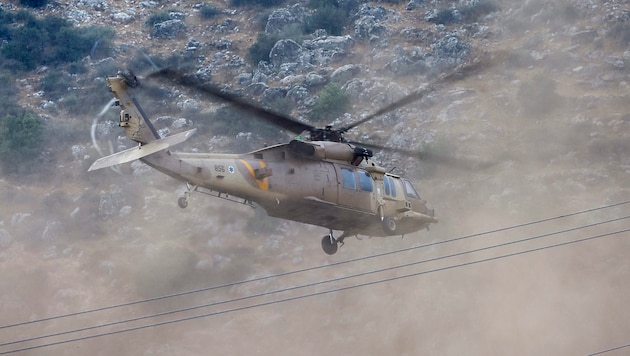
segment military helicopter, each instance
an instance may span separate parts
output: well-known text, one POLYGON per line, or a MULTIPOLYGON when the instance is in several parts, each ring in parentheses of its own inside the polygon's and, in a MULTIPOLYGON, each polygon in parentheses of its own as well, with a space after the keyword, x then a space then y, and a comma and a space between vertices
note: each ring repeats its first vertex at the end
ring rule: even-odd
POLYGON ((429 208, 409 179, 390 173, 373 161, 373 149, 389 149, 409 154, 417 153, 348 140, 343 136, 349 130, 378 116, 419 99, 430 89, 420 90, 350 125, 335 129, 331 126, 318 128, 283 115, 261 108, 233 95, 172 69, 163 69, 148 76, 170 79, 177 84, 198 89, 227 101, 233 105, 299 136, 287 143, 277 144, 242 154, 188 153, 172 151, 168 148, 190 139, 195 129, 162 138, 132 93, 140 87, 137 77, 129 72, 119 72, 116 76, 107 78, 107 83, 116 100, 114 105, 120 107, 119 125, 137 146, 96 160, 87 171, 91 171, 136 160, 140 160, 160 172, 186 183, 188 189, 177 201, 181 208, 187 208, 189 196, 195 191, 230 201, 264 208, 269 216, 320 226, 330 231, 320 240, 324 253, 334 255, 347 237, 360 235, 381 237, 408 234, 421 230, 438 221, 433 210, 429 208), (336 238, 332 231, 344 231, 336 238))

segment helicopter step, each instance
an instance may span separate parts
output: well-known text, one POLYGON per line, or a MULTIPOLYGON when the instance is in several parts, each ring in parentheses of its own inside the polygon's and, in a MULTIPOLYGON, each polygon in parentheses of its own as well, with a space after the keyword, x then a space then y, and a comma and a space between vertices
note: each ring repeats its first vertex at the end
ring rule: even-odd
POLYGON ((239 198, 234 198, 228 194, 198 186, 187 183, 187 189, 182 196, 178 198, 178 206, 183 209, 188 206, 188 201, 192 193, 196 192, 225 200, 232 202, 246 205, 252 208, 256 208, 256 207, 251 200, 239 198))

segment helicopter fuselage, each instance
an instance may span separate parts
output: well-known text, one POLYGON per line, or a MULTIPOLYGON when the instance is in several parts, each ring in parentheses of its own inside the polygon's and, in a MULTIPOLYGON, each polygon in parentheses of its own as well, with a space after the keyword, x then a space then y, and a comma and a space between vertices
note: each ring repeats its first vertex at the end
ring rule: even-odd
POLYGON ((128 138, 138 143, 138 146, 97 160, 88 170, 94 170, 139 159, 159 171, 188 184, 189 190, 178 200, 181 208, 187 207, 189 194, 202 189, 209 194, 224 198, 237 197, 245 204, 262 206, 270 216, 325 227, 331 232, 322 241, 322 246, 328 254, 336 253, 338 243, 342 243, 345 237, 355 235, 380 236, 403 235, 418 231, 438 221, 408 179, 388 173, 370 159, 372 151, 350 143, 329 141, 305 141, 296 139, 286 143, 267 147, 245 154, 186 153, 169 151, 169 147, 184 141, 194 134, 193 130, 162 138, 128 89, 136 85, 135 79, 121 75, 107 79, 121 109, 119 126, 124 128, 128 138), (344 233, 337 240, 333 236, 333 230, 340 230, 344 233))
POLYGON ((353 147, 342 143, 320 142, 293 142, 268 147, 246 154, 183 153, 173 152, 150 155, 141 159, 147 164, 164 173, 193 186, 226 195, 240 197, 246 202, 254 202, 263 207, 270 216, 321 226, 333 230, 342 230, 348 235, 359 234, 373 236, 402 235, 417 231, 437 221, 409 180, 385 172, 382 168, 371 162, 362 162, 358 167, 347 161, 307 158, 297 145, 308 145, 322 150, 331 149, 338 158, 345 150, 348 158, 352 157, 353 147))

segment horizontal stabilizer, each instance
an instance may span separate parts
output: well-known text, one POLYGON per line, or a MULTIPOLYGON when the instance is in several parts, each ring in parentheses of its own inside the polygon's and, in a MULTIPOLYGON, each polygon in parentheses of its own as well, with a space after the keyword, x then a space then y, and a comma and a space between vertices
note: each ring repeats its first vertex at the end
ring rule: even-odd
POLYGON ((91 171, 133 161, 166 149, 170 147, 186 141, 197 129, 193 129, 188 131, 183 132, 170 136, 156 140, 144 145, 134 147, 96 160, 87 171, 91 171))

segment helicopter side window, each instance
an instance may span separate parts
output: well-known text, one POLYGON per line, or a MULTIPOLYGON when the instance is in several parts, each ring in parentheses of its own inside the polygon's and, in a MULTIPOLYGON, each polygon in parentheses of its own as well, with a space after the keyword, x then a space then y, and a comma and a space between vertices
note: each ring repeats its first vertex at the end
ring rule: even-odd
POLYGON ((343 183, 344 188, 352 189, 356 190, 357 186, 356 184, 356 180, 354 172, 352 169, 345 168, 341 168, 343 183))
POLYGON ((396 197, 396 185, 393 178, 389 177, 390 176, 385 176, 384 179, 384 183, 385 191, 386 195, 394 197, 396 197))
POLYGON ((391 188, 392 193, 392 197, 396 197, 397 193, 396 189, 396 185, 393 178, 389 177, 391 188))
POLYGON ((407 196, 412 198, 421 199, 413 186, 410 181, 406 180, 404 180, 405 192, 407 196))
POLYGON ((366 171, 362 170, 358 170, 359 177, 360 189, 363 191, 372 192, 373 190, 373 183, 371 175, 366 171))

